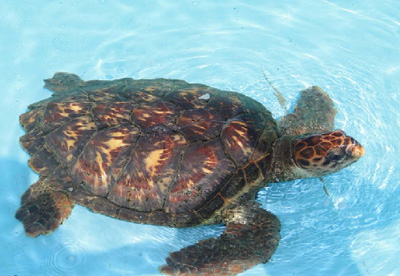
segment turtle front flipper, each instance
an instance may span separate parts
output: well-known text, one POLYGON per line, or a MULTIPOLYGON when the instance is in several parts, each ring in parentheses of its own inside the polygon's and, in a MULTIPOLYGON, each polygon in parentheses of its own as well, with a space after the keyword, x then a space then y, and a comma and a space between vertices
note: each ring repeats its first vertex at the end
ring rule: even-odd
POLYGON ((68 196, 64 193, 52 190, 43 184, 43 179, 41 179, 31 186, 23 195, 21 199, 21 206, 17 211, 15 217, 22 222, 26 233, 29 236, 35 237, 41 234, 48 234, 57 229, 70 214, 73 207, 74 207, 74 203, 68 199, 68 196))
POLYGON ((227 227, 221 236, 204 240, 176 252, 171 253, 167 259, 167 264, 160 268, 162 273, 170 275, 220 275, 229 276, 238 274, 258 264, 267 262, 275 251, 279 242, 280 222, 276 216, 260 208, 255 207, 250 209, 239 208, 230 210, 226 220, 227 227))
POLYGON ((305 90, 301 91, 301 96, 293 112, 286 115, 279 120, 278 124, 283 135, 300 135, 308 133, 328 132, 334 129, 334 121, 337 110, 335 108, 333 102, 329 96, 324 90, 317 86, 313 86, 305 90))

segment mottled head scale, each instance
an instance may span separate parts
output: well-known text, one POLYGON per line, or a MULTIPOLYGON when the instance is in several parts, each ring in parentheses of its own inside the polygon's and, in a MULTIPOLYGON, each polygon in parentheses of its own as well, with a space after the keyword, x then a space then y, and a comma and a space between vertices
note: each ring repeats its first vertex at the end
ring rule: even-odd
POLYGON ((346 135, 342 130, 336 130, 331 132, 303 137, 296 141, 294 148, 294 159, 296 164, 301 168, 306 170, 308 174, 315 176, 320 176, 338 171, 346 167, 356 161, 362 156, 364 155, 364 148, 353 138, 346 135))

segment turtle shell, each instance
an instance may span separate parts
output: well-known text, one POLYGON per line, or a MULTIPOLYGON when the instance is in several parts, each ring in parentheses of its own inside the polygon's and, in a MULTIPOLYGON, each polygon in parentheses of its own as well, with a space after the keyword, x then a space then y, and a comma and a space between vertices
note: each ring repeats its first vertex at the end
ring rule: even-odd
POLYGON ((188 226, 214 220, 222 209, 237 201, 239 197, 258 187, 269 167, 271 146, 277 137, 277 126, 270 113, 259 103, 239 93, 223 91, 199 84, 192 84, 179 80, 162 79, 144 80, 123 79, 111 81, 83 81, 75 75, 58 72, 52 79, 46 80, 46 87, 55 92, 52 97, 29 106, 29 111, 21 115, 20 123, 28 133, 21 138, 21 144, 31 155, 29 165, 38 173, 49 188, 65 192, 74 202, 86 206, 96 212, 131 221, 172 226, 188 226))

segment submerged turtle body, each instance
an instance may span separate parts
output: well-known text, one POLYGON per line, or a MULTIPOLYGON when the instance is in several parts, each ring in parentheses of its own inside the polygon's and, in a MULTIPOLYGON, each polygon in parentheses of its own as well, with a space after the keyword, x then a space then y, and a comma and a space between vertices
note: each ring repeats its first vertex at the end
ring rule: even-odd
POLYGON ((55 92, 52 97, 29 106, 29 111, 20 117, 21 124, 28 133, 21 138, 21 145, 31 154, 30 167, 40 175, 40 179, 26 191, 16 217, 23 222, 27 234, 33 236, 52 232, 68 217, 75 203, 85 206, 96 212, 134 222, 181 227, 203 224, 225 223, 228 229, 217 239, 209 239, 171 254, 161 272, 169 274, 187 274, 234 275, 254 265, 268 260, 278 244, 280 224, 275 216, 257 206, 254 201, 257 191, 268 183, 304 177, 320 176, 340 169, 357 160, 364 152, 360 144, 340 131, 332 131, 335 111, 329 97, 317 87, 304 91, 298 110, 282 119, 278 124, 261 104, 239 93, 223 91, 199 84, 190 84, 184 81, 163 79, 145 80, 122 79, 113 81, 84 81, 75 75, 58 72, 52 79, 46 80, 45 87, 55 92), (322 102, 320 111, 311 102, 311 98, 322 102), (296 118, 302 120, 304 124, 296 124, 296 118), (314 135, 305 134, 318 131, 314 135))
MULTIPOLYGON (((48 100, 30 106, 31 110, 21 116, 21 123, 28 132, 21 140, 22 145, 32 156, 29 163, 33 170, 40 174, 44 185, 50 182, 63 182, 65 186, 59 188, 75 202, 107 215, 139 222, 173 226, 185 226, 203 223, 217 216, 218 212, 241 195, 244 187, 248 190, 264 178, 263 172, 267 172, 269 149, 278 136, 276 121, 262 105, 247 97, 233 92, 225 92, 202 85, 172 80, 138 80, 126 79, 112 82, 87 82, 72 86, 73 90, 59 91, 48 100), (262 134, 264 138, 258 143, 262 134)), ((47 82, 47 86, 56 85, 64 75, 59 75, 47 82)))

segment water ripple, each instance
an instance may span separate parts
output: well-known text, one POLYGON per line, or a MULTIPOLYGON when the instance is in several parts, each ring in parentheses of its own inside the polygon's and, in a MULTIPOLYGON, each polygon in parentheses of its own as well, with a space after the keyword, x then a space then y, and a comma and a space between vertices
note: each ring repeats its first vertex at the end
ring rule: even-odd
POLYGON ((73 241, 69 241, 61 244, 51 252, 51 256, 48 260, 47 265, 49 269, 52 273, 52 275, 58 275, 63 276, 76 275, 85 264, 86 262, 86 253, 78 242, 73 241))

